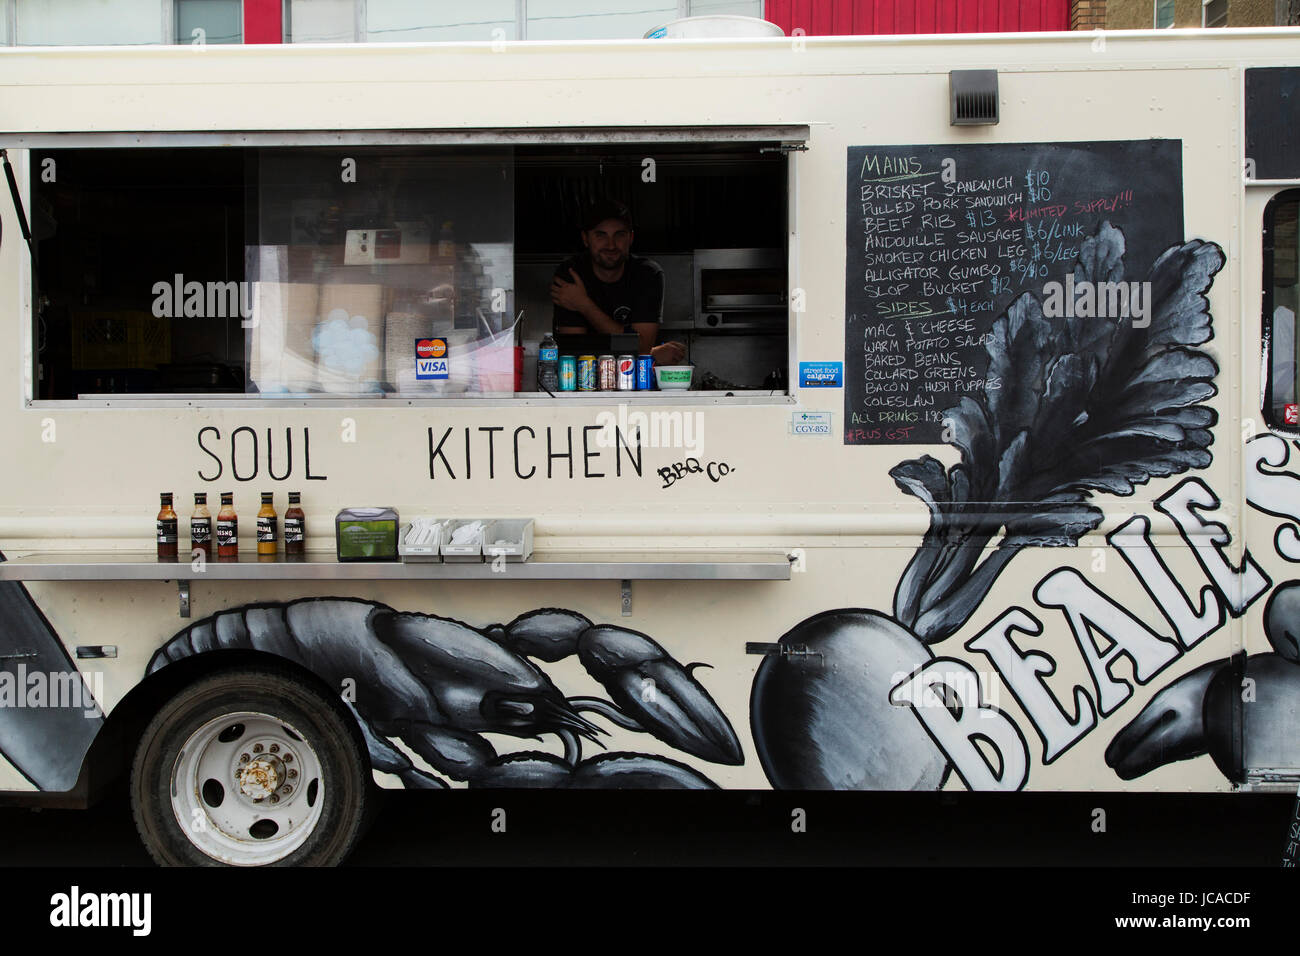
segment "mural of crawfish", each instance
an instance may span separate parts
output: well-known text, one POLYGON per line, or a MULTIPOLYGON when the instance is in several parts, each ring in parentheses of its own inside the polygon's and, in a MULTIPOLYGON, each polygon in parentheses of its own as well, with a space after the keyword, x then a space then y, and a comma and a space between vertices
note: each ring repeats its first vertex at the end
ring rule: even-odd
POLYGON ((297 662, 337 689, 353 681, 355 700, 344 697, 365 737, 373 769, 397 775, 407 788, 447 788, 447 781, 418 767, 388 738, 396 738, 438 772, 474 787, 521 787, 711 789, 717 785, 687 765, 648 754, 616 752, 582 759, 582 738, 594 742, 604 731, 582 714, 596 714, 627 730, 648 733, 686 753, 714 763, 739 766, 744 761, 735 731, 691 670, 701 664, 681 665, 648 636, 622 627, 595 624, 577 612, 549 607, 527 612, 506 625, 494 624, 480 630, 450 618, 399 611, 382 604, 351 598, 309 598, 285 603, 253 604, 222 611, 179 632, 155 653, 146 670, 150 674, 179 659, 222 649, 254 649, 297 662), (565 697, 532 659, 553 663, 574 654, 611 697, 565 697), (534 739, 553 733, 564 743, 564 757, 536 751, 499 754, 481 734, 487 732, 534 739))

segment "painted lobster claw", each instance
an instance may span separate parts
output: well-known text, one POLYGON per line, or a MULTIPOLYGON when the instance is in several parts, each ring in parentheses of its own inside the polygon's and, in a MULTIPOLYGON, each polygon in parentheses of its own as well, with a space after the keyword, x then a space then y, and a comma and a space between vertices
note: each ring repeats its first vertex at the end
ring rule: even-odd
POLYGON ((1295 700, 1300 696, 1300 668, 1281 654, 1263 653, 1212 662, 1192 671, 1162 689, 1133 720, 1118 733, 1106 750, 1105 761, 1124 779, 1132 779, 1171 762, 1208 754, 1226 778, 1240 782, 1242 758, 1239 741, 1249 741, 1252 766, 1293 767, 1300 758, 1294 723, 1295 700), (1242 702, 1245 687, 1251 687, 1250 703, 1242 702))
POLYGON ((574 611, 555 608, 541 608, 518 616, 505 629, 507 645, 517 653, 548 662, 555 662, 576 654, 579 636, 593 624, 588 618, 574 611))
POLYGON ((396 610, 385 605, 353 598, 307 598, 285 603, 253 604, 224 610, 177 633, 150 659, 149 673, 196 654, 226 650, 251 650, 276 655, 309 669, 329 686, 344 689, 343 701, 357 719, 374 770, 395 775, 411 788, 446 788, 438 773, 479 786, 711 788, 715 785, 688 767, 652 755, 619 753, 583 760, 580 738, 592 740, 605 731, 581 715, 582 710, 598 713, 625 729, 648 732, 708 760, 742 763, 734 732, 703 688, 652 640, 622 628, 593 628, 586 616, 562 609, 544 608, 518 616, 509 625, 491 624, 480 630, 450 618, 396 610), (555 662, 577 653, 625 709, 602 698, 566 698, 530 658, 555 662), (564 757, 534 752, 498 755, 484 732, 529 738, 555 733, 564 744, 564 757))
POLYGON ((421 614, 388 610, 374 613, 369 623, 376 638, 398 656, 433 697, 444 721, 462 730, 505 733, 517 736, 530 736, 564 729, 593 740, 602 730, 579 715, 569 705, 564 696, 538 668, 474 629, 453 620, 421 614))
POLYGON ((733 765, 743 764, 741 748, 733 728, 703 686, 659 645, 644 634, 613 625, 597 625, 584 630, 576 642, 579 659, 588 672, 603 685, 620 709, 650 733, 678 749, 711 762, 733 765))
POLYGON ((1205 708, 1208 690, 1219 672, 1228 666, 1228 661, 1219 660, 1199 667, 1170 684, 1157 693, 1141 712, 1115 736, 1105 751, 1105 761, 1121 779, 1131 780, 1167 763, 1188 759, 1207 753, 1209 744, 1206 735, 1205 708))

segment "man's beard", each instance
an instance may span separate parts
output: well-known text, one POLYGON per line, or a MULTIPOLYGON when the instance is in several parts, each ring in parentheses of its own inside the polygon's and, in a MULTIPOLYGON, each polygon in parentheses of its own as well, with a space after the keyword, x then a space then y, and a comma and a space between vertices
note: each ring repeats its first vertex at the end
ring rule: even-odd
POLYGON ((616 250, 611 252, 593 254, 593 258, 594 264, 604 269, 616 269, 626 262, 626 255, 616 250))

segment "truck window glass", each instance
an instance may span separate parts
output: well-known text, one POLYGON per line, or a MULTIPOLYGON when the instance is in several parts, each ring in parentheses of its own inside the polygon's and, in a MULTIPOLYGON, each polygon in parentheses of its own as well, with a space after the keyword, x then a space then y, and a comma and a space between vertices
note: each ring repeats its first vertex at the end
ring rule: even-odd
MULTIPOLYGON (((771 143, 308 147, 77 148, 32 150, 34 398, 56 400, 116 396, 256 395, 263 398, 429 398, 537 396, 537 345, 553 327, 552 281, 585 252, 581 232, 586 210, 601 199, 624 204, 634 217, 631 253, 662 269, 664 289, 657 341, 683 343, 696 392, 788 391, 787 160, 771 143)), ((559 340, 561 354, 612 350, 586 337, 559 340)))
POLYGON ((1296 327, 1297 303, 1297 213, 1300 208, 1300 191, 1291 190, 1271 201, 1265 213, 1263 280, 1263 326, 1268 343, 1268 374, 1265 393, 1265 416, 1271 426, 1287 430, 1300 428, 1300 391, 1297 386, 1298 357, 1296 327))

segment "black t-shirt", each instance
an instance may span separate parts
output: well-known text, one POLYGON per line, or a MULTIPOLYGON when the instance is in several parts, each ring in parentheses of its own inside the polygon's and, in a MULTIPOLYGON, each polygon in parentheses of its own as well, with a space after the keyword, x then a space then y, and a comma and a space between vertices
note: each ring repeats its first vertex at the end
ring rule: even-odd
MULTIPOLYGON (((568 270, 573 269, 583 281, 589 297, 607 316, 620 323, 625 331, 634 331, 631 326, 636 323, 661 323, 664 293, 664 276, 662 268, 653 260, 629 255, 622 276, 616 283, 606 283, 595 277, 589 256, 584 252, 565 261, 556 269, 555 276, 572 283, 573 277, 568 270)), ((586 333, 596 332, 582 314, 554 305, 553 330, 565 327, 581 328, 586 333)))

